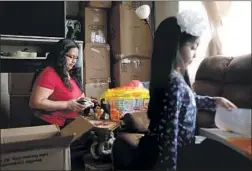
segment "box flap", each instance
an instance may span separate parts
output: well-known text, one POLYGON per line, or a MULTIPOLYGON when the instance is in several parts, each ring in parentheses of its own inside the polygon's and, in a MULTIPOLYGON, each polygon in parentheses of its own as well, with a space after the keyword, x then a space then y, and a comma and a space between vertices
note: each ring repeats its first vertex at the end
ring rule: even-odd
POLYGON ((18 128, 2 129, 0 130, 1 132, 1 144, 5 144, 19 142, 27 142, 27 140, 32 141, 32 140, 36 140, 47 139, 52 137, 58 135, 60 131, 59 130, 57 126, 53 125, 47 125, 43 126, 39 126, 29 127, 18 128))
POLYGON ((89 122, 93 124, 95 128, 93 129, 97 130, 102 129, 113 131, 119 127, 120 127, 121 123, 119 122, 112 121, 100 120, 94 120, 90 119, 89 122))
POLYGON ((77 118, 64 128, 61 131, 61 135, 63 136, 67 136, 74 135, 73 141, 79 138, 85 133, 87 132, 95 126, 88 121, 88 120, 83 117, 77 117, 77 118))
POLYGON ((19 142, 14 142, 2 144, 0 149, 1 154, 4 153, 19 152, 24 151, 28 151, 37 149, 41 149, 60 148, 65 148, 69 147, 70 143, 72 142, 73 136, 73 135, 71 136, 55 136, 51 138, 42 139, 30 140, 19 142))

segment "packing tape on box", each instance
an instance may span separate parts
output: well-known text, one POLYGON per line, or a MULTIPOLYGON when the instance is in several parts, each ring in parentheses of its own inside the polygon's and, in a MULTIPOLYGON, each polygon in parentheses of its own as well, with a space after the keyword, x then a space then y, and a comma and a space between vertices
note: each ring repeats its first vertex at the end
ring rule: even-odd
POLYGON ((98 79, 94 79, 93 78, 92 83, 86 83, 89 84, 100 84, 101 85, 106 84, 111 82, 111 78, 109 77, 110 78, 98 79))
POLYGON ((91 24, 87 26, 89 27, 88 28, 91 30, 104 30, 104 25, 100 24, 91 24))
POLYGON ((138 59, 130 59, 126 58, 128 59, 123 59, 121 62, 121 68, 126 67, 127 64, 132 64, 130 65, 134 66, 134 68, 139 68, 142 63, 142 61, 138 59))
POLYGON ((87 83, 87 85, 89 85, 93 87, 101 87, 109 83, 101 82, 97 82, 95 83, 87 83))
POLYGON ((124 1, 126 2, 122 2, 122 4, 128 7, 128 10, 131 10, 135 11, 139 6, 143 5, 143 2, 141 1, 124 1))
POLYGON ((119 60, 120 61, 124 60, 126 64, 126 61, 131 60, 132 61, 138 59, 139 60, 144 59, 149 60, 152 58, 150 57, 144 56, 134 55, 126 56, 123 54, 116 54, 115 57, 115 62, 116 64, 119 60))

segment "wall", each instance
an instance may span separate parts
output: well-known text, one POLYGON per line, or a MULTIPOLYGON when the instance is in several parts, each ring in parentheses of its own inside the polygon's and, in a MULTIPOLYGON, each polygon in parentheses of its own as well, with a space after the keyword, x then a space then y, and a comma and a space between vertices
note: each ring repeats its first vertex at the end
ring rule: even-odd
POLYGON ((66 1, 66 14, 69 16, 77 16, 78 15, 79 5, 79 1, 66 1))
MULTIPOLYGON (((211 31, 209 25, 206 30, 200 39, 200 43, 201 42, 198 47, 196 53, 196 57, 188 68, 189 76, 190 74, 190 80, 192 84, 195 80, 196 73, 198 69, 199 66, 203 60, 203 59, 207 57, 208 55, 207 51, 208 45, 211 39, 211 31)), ((208 22, 208 19, 207 14, 203 5, 201 1, 179 1, 179 11, 190 9, 200 12, 205 18, 208 22)))
POLYGON ((179 2, 177 1, 156 1, 155 4, 155 27, 157 28, 160 23, 166 18, 170 16, 174 16, 178 13, 179 9, 179 2))

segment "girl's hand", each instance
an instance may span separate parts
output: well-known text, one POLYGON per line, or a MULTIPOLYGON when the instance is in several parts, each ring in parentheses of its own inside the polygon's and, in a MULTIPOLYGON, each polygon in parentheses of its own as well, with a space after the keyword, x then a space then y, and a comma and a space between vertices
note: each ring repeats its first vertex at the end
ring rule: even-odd
POLYGON ((236 109, 237 108, 235 104, 234 104, 230 101, 227 99, 223 97, 215 97, 216 101, 216 107, 222 107, 227 109, 228 110, 236 109))

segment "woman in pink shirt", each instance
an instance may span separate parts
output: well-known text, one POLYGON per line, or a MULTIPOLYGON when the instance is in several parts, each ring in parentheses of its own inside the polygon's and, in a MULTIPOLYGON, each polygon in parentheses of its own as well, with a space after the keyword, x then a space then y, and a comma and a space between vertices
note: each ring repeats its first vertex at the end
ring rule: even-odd
POLYGON ((33 80, 33 84, 32 93, 30 99, 30 107, 36 110, 31 123, 33 126, 40 125, 51 124, 55 124, 61 127, 64 127, 67 119, 71 119, 77 116, 79 112, 83 111, 85 108, 83 105, 78 103, 77 101, 85 97, 84 93, 82 93, 81 81, 80 72, 79 73, 76 66, 75 66, 78 59, 79 48, 77 43, 70 39, 64 39, 59 41, 56 45, 55 49, 49 54, 46 60, 41 69, 36 72, 33 80))

